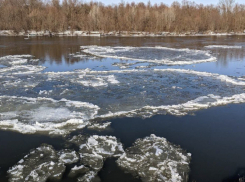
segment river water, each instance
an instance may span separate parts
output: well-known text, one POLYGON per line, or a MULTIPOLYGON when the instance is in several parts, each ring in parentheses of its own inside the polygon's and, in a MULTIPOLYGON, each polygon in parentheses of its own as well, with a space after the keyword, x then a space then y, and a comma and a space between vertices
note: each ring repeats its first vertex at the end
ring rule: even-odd
POLYGON ((245 148, 244 144, 245 114, 245 36, 208 36, 206 37, 151 37, 40 37, 0 37, 0 146, 0 181, 84 181, 88 180, 97 181, 188 181, 204 182, 211 181, 236 181, 245 174, 245 148))

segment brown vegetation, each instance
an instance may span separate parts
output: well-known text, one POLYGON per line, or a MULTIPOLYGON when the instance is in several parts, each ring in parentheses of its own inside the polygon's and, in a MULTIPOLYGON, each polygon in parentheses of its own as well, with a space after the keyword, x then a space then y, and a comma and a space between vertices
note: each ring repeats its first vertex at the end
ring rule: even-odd
POLYGON ((189 32, 193 31, 197 32, 212 31, 218 31, 229 32, 227 31, 243 32, 245 28, 245 4, 235 4, 234 0, 221 0, 218 5, 208 5, 206 6, 185 0, 181 3, 175 2, 170 6, 163 4, 153 5, 149 2, 148 4, 140 3, 121 3, 115 6, 106 6, 101 3, 83 3, 78 0, 63 0, 61 4, 59 0, 52 0, 48 1, 40 0, 0 0, 0 30, 13 30, 17 32, 31 30, 48 30, 54 32, 69 30, 76 30, 93 31, 97 30, 110 31, 134 31, 157 32, 167 31, 172 32, 189 32))

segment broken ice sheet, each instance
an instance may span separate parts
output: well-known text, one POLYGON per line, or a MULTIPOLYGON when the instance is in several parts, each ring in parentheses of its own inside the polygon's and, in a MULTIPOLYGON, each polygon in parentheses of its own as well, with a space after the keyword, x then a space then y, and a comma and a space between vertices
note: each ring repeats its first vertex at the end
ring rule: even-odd
POLYGON ((14 166, 10 169, 8 171, 9 178, 9 182, 46 182, 47 179, 57 179, 55 180, 61 179, 62 175, 65 170, 65 164, 59 161, 59 157, 57 153, 53 148, 53 147, 49 145, 44 144, 32 151, 22 159, 14 166))
POLYGON ((188 181, 188 174, 190 170, 189 165, 191 157, 191 154, 187 153, 179 147, 174 145, 169 142, 164 138, 158 137, 153 134, 143 139, 137 139, 133 145, 133 146, 128 148, 122 156, 117 160, 117 164, 122 168, 127 171, 138 176, 145 182, 165 181, 166 182, 177 182, 188 181))
POLYGON ((111 157, 117 157, 121 156, 124 152, 123 148, 121 143, 117 141, 116 137, 110 136, 103 136, 93 135, 89 137, 87 137, 82 135, 78 135, 69 140, 71 141, 69 142, 76 144, 80 148, 79 152, 80 156, 80 160, 81 166, 76 166, 76 168, 71 170, 71 173, 79 173, 80 168, 82 173, 86 172, 86 174, 78 179, 81 181, 85 181, 89 179, 97 179, 97 172, 101 170, 103 166, 103 164, 106 158, 111 157), (86 166, 89 170, 89 172, 87 172, 86 166))
POLYGON ((76 162, 80 159, 79 158, 78 154, 74 151, 69 149, 64 149, 60 151, 57 152, 52 146, 46 144, 42 144, 42 145, 34 150, 30 150, 32 151, 22 159, 14 166, 10 169, 8 170, 9 180, 11 182, 46 182, 46 180, 51 179, 56 181, 61 179, 66 167, 65 168, 65 164, 71 164, 76 162))

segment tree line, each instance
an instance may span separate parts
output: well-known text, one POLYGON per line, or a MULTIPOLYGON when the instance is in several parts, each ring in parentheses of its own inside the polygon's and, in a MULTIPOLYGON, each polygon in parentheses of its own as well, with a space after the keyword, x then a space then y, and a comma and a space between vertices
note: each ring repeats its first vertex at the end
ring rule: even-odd
POLYGON ((245 4, 239 4, 234 2, 234 0, 222 0, 216 5, 209 5, 197 4, 190 1, 184 0, 180 3, 175 1, 169 6, 163 3, 159 4, 151 4, 150 1, 146 4, 142 3, 122 3, 115 5, 104 5, 103 3, 95 2, 86 3, 78 0, 50 0, 0 0, 0 30, 13 30, 17 32, 23 31, 34 30, 38 31, 42 30, 46 30, 54 32, 58 32, 68 30, 99 31, 134 31, 157 32, 185 32, 192 31, 199 32, 212 31, 227 32, 231 31, 238 32, 244 31, 245 27, 245 4))

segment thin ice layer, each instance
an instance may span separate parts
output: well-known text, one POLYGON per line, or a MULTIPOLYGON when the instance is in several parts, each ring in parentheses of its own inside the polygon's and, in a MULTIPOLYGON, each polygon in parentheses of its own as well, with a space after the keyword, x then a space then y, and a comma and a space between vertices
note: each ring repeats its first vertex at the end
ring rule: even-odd
POLYGON ((179 147, 174 145, 169 142, 164 138, 158 137, 153 134, 143 139, 137 139, 131 148, 126 149, 125 154, 120 157, 117 161, 117 164, 125 170, 138 176, 145 182, 153 182, 157 181, 172 182, 177 182, 188 181, 188 174, 190 170, 189 165, 191 157, 190 158, 191 154, 187 153, 179 147))
POLYGON ((59 161, 59 157, 57 153, 53 148, 53 147, 49 145, 44 144, 37 148, 38 149, 33 150, 26 156, 22 159, 14 166, 10 169, 8 171, 9 178, 9 182, 46 182, 48 178, 49 179, 57 180, 61 179, 62 175, 65 170, 65 168, 64 163, 63 163, 59 161))
POLYGON ((56 100, 53 99, 40 97, 36 98, 21 97, 9 96, 0 96, 0 125, 2 129, 7 129, 17 131, 24 133, 47 132, 51 134, 64 134, 69 131, 79 128, 85 127, 88 123, 88 121, 96 115, 100 107, 86 102, 72 101, 66 99, 56 100))
POLYGON ((86 53, 101 57, 107 57, 119 59, 133 60, 163 64, 170 65, 178 65, 193 64, 197 63, 206 62, 216 61, 216 58, 212 56, 211 55, 208 51, 199 50, 185 49, 179 49, 163 47, 121 47, 99 46, 81 46, 82 51, 86 53))

